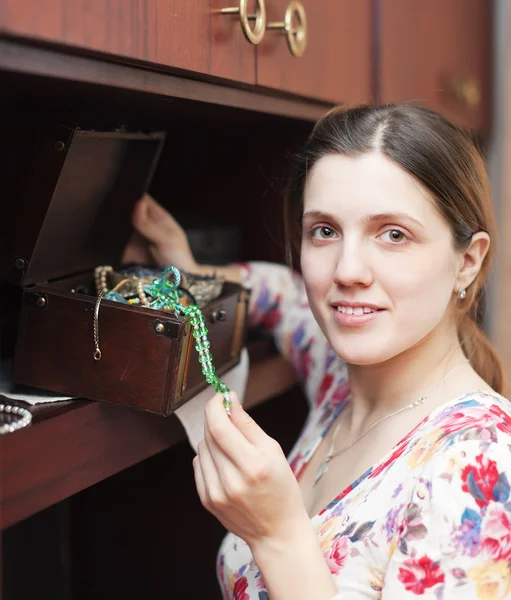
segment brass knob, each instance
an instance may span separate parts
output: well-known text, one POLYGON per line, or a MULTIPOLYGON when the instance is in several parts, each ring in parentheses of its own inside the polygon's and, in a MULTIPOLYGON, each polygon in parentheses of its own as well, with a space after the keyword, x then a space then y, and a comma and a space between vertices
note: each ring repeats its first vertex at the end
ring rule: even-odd
POLYGON ((447 76, 445 79, 445 85, 446 91, 453 99, 471 109, 475 109, 480 105, 481 97, 481 91, 478 83, 473 77, 455 76, 447 76))
POLYGON ((226 319, 226 311, 222 309, 218 309, 220 310, 215 310, 211 313, 210 318, 210 323, 214 323, 218 321, 225 321, 226 319))
POLYGON ((307 21, 305 9, 302 3, 297 0, 291 0, 286 10, 283 22, 274 22, 266 24, 268 29, 274 29, 283 30, 286 35, 288 46, 291 53, 297 57, 301 57, 304 53, 307 46, 308 37, 307 26, 307 21), (296 18, 296 26, 292 25, 296 18))
POLYGON ((38 297, 36 302, 37 306, 42 308, 46 306, 47 302, 46 298, 43 296, 38 296, 38 297))
POLYGON ((266 15, 265 0, 256 0, 256 9, 255 14, 248 14, 248 0, 239 0, 239 7, 233 7, 223 8, 218 11, 220 14, 229 15, 239 15, 241 28, 247 40, 251 43, 255 45, 259 44, 262 40, 266 29, 266 15), (250 26, 250 21, 256 21, 253 30, 250 26))

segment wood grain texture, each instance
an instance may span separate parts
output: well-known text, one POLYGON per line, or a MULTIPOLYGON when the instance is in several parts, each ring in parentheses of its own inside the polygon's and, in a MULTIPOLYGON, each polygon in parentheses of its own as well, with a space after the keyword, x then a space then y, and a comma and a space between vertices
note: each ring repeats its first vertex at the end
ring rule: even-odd
MULTIPOLYGON (((185 336, 185 326, 168 313, 115 303, 102 302, 99 313, 99 333, 102 356, 100 361, 94 361, 93 320, 95 297, 61 292, 54 287, 36 286, 24 295, 19 327, 13 377, 16 382, 57 392, 67 395, 114 403, 160 414, 168 415, 207 386, 190 333, 185 336), (192 344, 185 375, 186 391, 184 395, 178 386, 178 372, 181 353, 188 349, 188 344, 192 344), (171 329, 171 335, 157 335, 154 330, 156 321, 171 329), (46 297, 46 306, 42 309, 35 304, 36 293, 46 297)), ((235 284, 226 283, 222 296, 203 309, 216 368, 219 376, 239 362, 239 353, 233 356, 231 350, 236 323, 235 314, 241 287, 235 284), (216 309, 225 311, 225 321, 211 323, 210 316, 216 309)), ((59 281, 59 287, 64 288, 67 283, 59 281)))
MULTIPOLYGON (((18 159, 23 166, 18 172, 16 202, 9 203, 0 220, 0 237, 3 242, 0 249, 0 278, 7 278, 15 283, 27 285, 68 277, 72 273, 92 271, 99 264, 119 264, 123 249, 132 231, 130 215, 134 205, 146 190, 152 172, 157 162, 164 135, 133 135, 111 132, 86 132, 72 128, 47 126, 47 132, 31 130, 24 142, 25 150, 18 154, 18 159), (16 258, 27 262, 23 269, 16 269, 16 258), (60 144, 65 151, 58 150, 60 144)), ((5 170, 2 162, 0 170, 5 170)))
POLYGON ((106 404, 77 401, 64 405, 32 409, 42 415, 34 417, 34 424, 27 428, 0 438, 0 529, 4 529, 25 518, 183 440, 185 436, 184 431, 175 417, 165 418, 106 404))
POLYGON ((209 81, 201 81, 143 69, 133 65, 116 64, 90 57, 69 55, 58 50, 32 47, 27 44, 0 39, 0 69, 13 74, 38 75, 65 83, 82 84, 91 84, 105 88, 114 88, 118 91, 127 90, 165 97, 167 99, 177 98, 202 102, 205 109, 208 104, 243 109, 247 111, 283 116, 311 122, 322 116, 331 105, 325 102, 266 94, 250 89, 239 89, 209 81))
POLYGON ((242 32, 239 17, 235 15, 222 15, 217 13, 218 9, 237 5, 240 0, 211 0, 210 30, 211 34, 210 53, 210 74, 216 76, 249 84, 256 84, 256 47, 247 41, 242 32))
MULTIPOLYGON (((185 431, 175 416, 165 417, 104 403, 74 400, 66 402, 39 405, 29 408, 33 415, 32 425, 9 435, 0 436, 0 531, 127 468, 171 447, 186 439, 185 431)), ((282 413, 279 418, 277 407, 273 402, 273 407, 268 409, 265 429, 271 435, 271 428, 281 429, 279 439, 283 436, 288 439, 289 450, 295 438, 289 426, 292 421, 304 419, 303 409, 295 404, 291 414, 282 413)), ((257 344, 248 344, 251 360, 259 373, 258 365, 264 365, 267 357, 274 356, 274 351, 265 344, 257 351, 257 344)), ((300 391, 295 389, 295 396, 306 404, 300 391)), ((175 495, 176 478, 172 488, 175 495)), ((182 468, 191 470, 191 464, 182 468)))
MULTIPOLYGON (((302 0, 308 20, 308 47, 300 59, 290 54, 284 34, 277 30, 268 30, 257 50, 257 84, 331 102, 361 103, 371 100, 372 69, 371 0, 321 0, 302 0)), ((282 21, 288 4, 288 0, 273 0, 267 2, 268 20, 273 22, 282 21)))
POLYGON ((491 85, 492 3, 487 0, 434 0, 379 0, 380 36, 379 100, 385 103, 409 101, 425 105, 441 112, 461 126, 472 127, 480 131, 489 131, 491 123, 491 85), (444 78, 453 76, 473 77, 481 88, 481 104, 472 110, 446 95, 444 78))
POLYGON ((106 302, 102 303, 99 315, 99 331, 102 356, 100 361, 94 361, 93 320, 95 297, 61 292, 49 287, 35 287, 36 293, 44 294, 47 300, 44 309, 33 304, 33 292, 27 292, 24 297, 20 320, 13 376, 14 381, 68 395, 106 401, 162 414, 170 413, 170 401, 175 391, 179 352, 183 342, 183 326, 176 326, 176 339, 154 333, 155 320, 174 326, 175 320, 164 317, 162 313, 141 308, 106 302))
POLYGON ((98 52, 118 57, 206 73, 209 67, 209 0, 48 0, 44 2, 34 2, 30 0, 0 0, 0 33, 66 46, 73 48, 98 52))

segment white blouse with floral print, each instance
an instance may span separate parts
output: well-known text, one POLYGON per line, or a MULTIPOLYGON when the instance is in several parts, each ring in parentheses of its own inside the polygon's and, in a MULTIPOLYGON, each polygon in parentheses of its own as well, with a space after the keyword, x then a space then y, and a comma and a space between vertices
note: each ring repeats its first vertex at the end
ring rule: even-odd
MULTIPOLYGON (((437 408, 408 434, 385 456, 311 519, 322 550, 339 591, 338 600, 384 599, 403 600, 418 597, 440 600, 470 599, 499 600, 511 597, 511 408, 506 398, 475 391, 437 408)), ((246 285, 252 288, 250 326, 272 333, 280 351, 290 360, 303 384, 311 409, 302 431, 288 458, 297 479, 333 422, 350 400, 346 367, 329 346, 310 311, 301 279, 284 267, 267 263, 250 263, 243 266, 246 285)), ((268 595, 260 572, 246 543, 228 532, 218 553, 217 574, 225 600, 268 600, 268 595)))

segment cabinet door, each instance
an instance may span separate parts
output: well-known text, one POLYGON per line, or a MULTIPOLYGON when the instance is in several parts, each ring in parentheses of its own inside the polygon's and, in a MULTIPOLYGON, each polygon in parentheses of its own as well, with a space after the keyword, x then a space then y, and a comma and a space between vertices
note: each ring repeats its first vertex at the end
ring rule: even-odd
POLYGON ((385 103, 412 101, 428 106, 443 113, 458 124, 484 131, 490 127, 490 115, 492 3, 488 0, 381 0, 379 4, 380 71, 378 79, 380 83, 379 99, 385 103))
POLYGON ((0 0, 0 34, 24 38, 103 53, 126 59, 136 60, 207 73, 209 68, 209 27, 210 23, 209 0, 38 0, 0 0))
MULTIPOLYGON (((245 38, 241 28, 239 15, 225 15, 219 13, 219 9, 239 6, 239 0, 211 0, 211 37, 210 60, 210 73, 215 76, 251 84, 256 82, 256 47, 245 38)), ((249 2, 249 9, 252 14, 255 10, 255 0, 252 0, 252 6, 249 2)))
MULTIPOLYGON (((371 0, 301 0, 306 14, 308 33, 307 45, 304 54, 299 58, 290 54, 284 33, 280 30, 268 29, 263 40, 257 48, 257 84, 331 102, 341 102, 356 103, 371 100, 372 67, 371 36, 371 0)), ((283 22, 290 0, 266 0, 268 22, 283 22)))

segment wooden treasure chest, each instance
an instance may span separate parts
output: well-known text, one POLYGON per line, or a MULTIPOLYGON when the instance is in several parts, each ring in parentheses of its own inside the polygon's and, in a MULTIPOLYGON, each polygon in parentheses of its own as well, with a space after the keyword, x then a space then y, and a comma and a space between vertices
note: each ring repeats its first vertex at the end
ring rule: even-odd
MULTIPOLYGON (((165 139, 164 133, 97 132, 58 128, 45 132, 35 153, 25 165, 17 194, 4 209, 4 219, 0 226, 0 277, 22 287, 22 298, 13 365, 14 382, 78 397, 128 406, 168 416, 206 386, 189 323, 174 313, 102 299, 98 304, 94 269, 99 265, 119 266, 124 248, 132 232, 131 215, 134 205, 147 189, 165 139), (95 337, 99 338, 101 359, 97 361, 95 337)), ((238 284, 224 282, 220 296, 203 308, 216 374, 221 375, 238 363, 245 339, 248 291, 238 284)))

